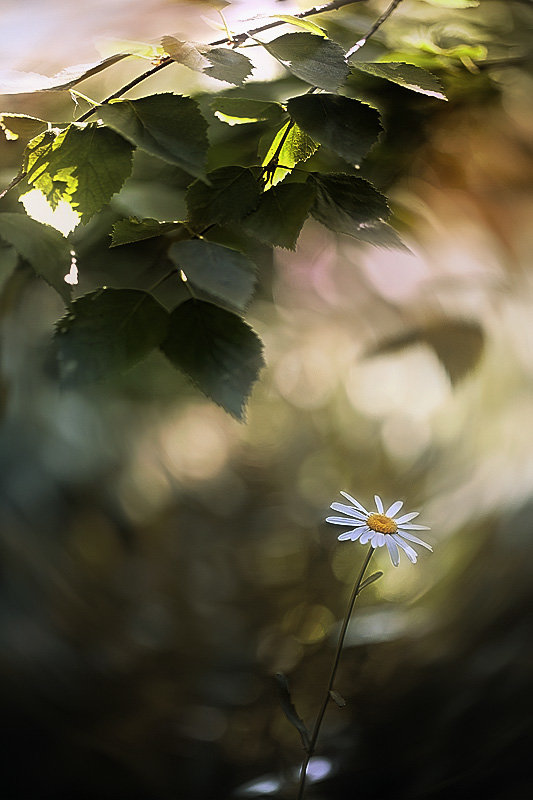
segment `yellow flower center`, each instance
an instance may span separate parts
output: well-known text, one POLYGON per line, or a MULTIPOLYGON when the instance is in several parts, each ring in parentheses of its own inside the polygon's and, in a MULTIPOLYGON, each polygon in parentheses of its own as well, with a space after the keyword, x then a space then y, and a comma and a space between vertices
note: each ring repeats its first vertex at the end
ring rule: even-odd
POLYGON ((367 520, 367 525, 371 530, 385 534, 389 534, 396 533, 398 529, 397 523, 391 518, 383 514, 374 513, 370 515, 367 520))

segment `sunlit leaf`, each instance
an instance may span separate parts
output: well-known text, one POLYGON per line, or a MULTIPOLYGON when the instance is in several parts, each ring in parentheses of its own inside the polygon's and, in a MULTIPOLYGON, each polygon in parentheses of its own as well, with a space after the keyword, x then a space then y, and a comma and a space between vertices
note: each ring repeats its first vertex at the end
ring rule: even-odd
POLYGON ((241 253, 228 247, 201 239, 174 243, 169 250, 169 256, 179 269, 194 286, 240 311, 244 310, 249 302, 253 293, 256 281, 256 271, 253 263, 241 253))
POLYGON ((60 200, 65 200, 80 214, 82 222, 86 222, 103 207, 122 186, 131 171, 132 161, 132 146, 123 138, 110 129, 91 123, 84 125, 71 125, 61 133, 46 131, 29 142, 24 155, 24 166, 27 174, 26 180, 45 195, 53 209, 60 200))
POLYGON ((71 288, 64 280, 64 276, 70 271, 71 263, 71 248, 66 239, 55 229, 34 220, 24 214, 2 213, 0 217, 0 240, 14 248, 19 255, 27 261, 37 274, 58 292, 66 303, 70 300, 71 288))
POLYGON ((446 100, 442 85, 436 76, 422 68, 411 64, 399 62, 366 62, 354 61, 352 65, 354 69, 388 80, 416 92, 442 100, 446 100))
POLYGON ((88 78, 115 64, 129 55, 121 53, 109 57, 94 63, 72 66, 51 77, 44 76, 37 73, 17 71, 8 69, 0 71, 0 94, 8 94, 31 93, 45 91, 66 91, 88 78))
POLYGON ((19 138, 28 140, 33 138, 48 128, 49 123, 43 120, 23 114, 11 113, 0 113, 0 126, 3 130, 7 140, 15 140, 19 138))
POLYGON ((207 134, 207 124, 196 103, 193 99, 169 93, 162 93, 134 100, 115 100, 99 107, 99 113, 104 122, 136 146, 151 154, 183 169, 190 174, 200 178, 203 174, 208 145, 207 134))
POLYGON ((61 379, 67 385, 78 385, 92 382, 121 373, 135 364, 161 343, 167 332, 168 315, 164 308, 147 292, 133 289, 114 289, 106 288, 92 292, 74 301, 67 314, 57 322, 55 336, 61 379))
POLYGON ((257 209, 244 220, 243 224, 246 231, 265 243, 290 249, 294 249, 300 232, 314 201, 314 187, 310 184, 304 184, 290 183, 277 186, 271 188, 263 194, 257 209))
POLYGON ((349 75, 349 68, 345 61, 344 52, 339 45, 320 36, 305 32, 306 33, 288 33, 268 43, 262 43, 265 49, 297 77, 313 86, 329 91, 336 91, 349 75))
POLYGON ((141 220, 133 217, 119 220, 113 226, 111 247, 134 243, 143 240, 157 237, 174 230, 180 227, 184 223, 178 222, 160 222, 154 219, 146 218, 141 220))
POLYGON ((168 336, 160 347, 173 365, 185 373, 202 392, 239 420, 244 420, 245 405, 260 371, 264 364, 261 341, 250 327, 239 317, 210 303, 192 299, 181 305, 171 313, 168 336))
POLYGON ((162 40, 162 45, 166 53, 175 61, 195 71, 203 73, 219 80, 237 85, 242 85, 252 71, 252 64, 246 56, 230 48, 214 47, 207 45, 183 41, 171 36, 164 36, 162 40))
POLYGON ((214 99, 210 104, 216 116, 223 121, 230 125, 235 125, 251 123, 261 121, 280 122, 285 112, 280 103, 242 98, 219 97, 214 99))
POLYGON ((327 38, 326 31, 315 23, 306 18, 300 18, 296 16, 288 14, 279 14, 274 17, 287 23, 303 29, 311 33, 322 37, 327 38))
POLYGON ((310 158, 316 151, 319 145, 304 131, 295 122, 288 122, 275 136, 262 162, 262 166, 268 166, 266 188, 276 184, 283 180, 295 165, 310 158))
POLYGON ((328 147, 352 164, 359 164, 369 150, 376 141, 382 129, 379 113, 369 106, 356 100, 334 94, 306 94, 289 99, 287 106, 289 113, 299 126, 318 142, 328 147))

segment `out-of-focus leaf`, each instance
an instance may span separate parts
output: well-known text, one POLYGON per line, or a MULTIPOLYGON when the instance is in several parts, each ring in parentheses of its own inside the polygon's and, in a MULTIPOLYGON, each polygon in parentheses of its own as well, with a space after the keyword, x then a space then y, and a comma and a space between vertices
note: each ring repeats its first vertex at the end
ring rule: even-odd
POLYGON ((173 365, 185 373, 202 392, 240 421, 244 420, 245 405, 260 371, 264 364, 261 341, 252 329, 237 316, 210 303, 192 299, 181 305, 171 313, 168 336, 160 347, 173 365))
POLYGON ((327 38, 327 34, 325 30, 307 18, 300 18, 296 16, 288 14, 286 16, 285 14, 275 15, 275 19, 279 19, 287 23, 303 29, 311 33, 322 37, 327 38))
POLYGON ((24 165, 27 181, 44 194, 51 207, 55 208, 60 200, 65 200, 80 214, 82 222, 86 222, 103 207, 122 186, 131 171, 132 161, 132 146, 123 138, 110 129, 92 123, 84 125, 71 125, 63 132, 46 131, 33 139, 27 145, 24 156, 24 165))
POLYGON ((479 6, 479 0, 422 0, 431 5, 444 8, 457 9, 464 9, 479 6))
POLYGON ((414 328, 393 338, 387 339, 379 344, 367 354, 371 356, 399 351, 409 346, 420 344, 425 344, 433 350, 446 371, 453 385, 455 385, 477 366, 482 356, 485 338, 481 326, 476 321, 451 319, 453 320, 440 320, 423 327, 414 328))
POLYGON ((266 188, 275 185, 284 179, 293 167, 300 162, 308 159, 315 153, 319 146, 313 139, 294 122, 288 122, 275 136, 262 162, 262 166, 271 166, 271 171, 267 175, 266 188))
POLYGON ((331 698, 336 704, 339 708, 343 708, 347 706, 347 702, 337 691, 332 689, 329 693, 331 698))
POLYGON ((174 222, 160 222, 154 219, 146 218, 141 220, 133 217, 119 220, 113 226, 111 247, 134 243, 143 240, 157 237, 174 230, 181 226, 183 223, 178 221, 174 222))
POLYGON ((243 222, 245 231, 268 244, 294 250, 300 232, 314 201, 314 190, 311 184, 302 184, 292 183, 273 187, 264 193, 256 210, 249 215, 243 222))
POLYGON ((376 141, 382 129, 379 112, 369 106, 356 100, 333 94, 306 94, 290 99, 287 104, 287 110, 296 123, 316 141, 328 147, 352 164, 359 164, 369 150, 376 141))
POLYGON ((275 674, 275 678, 278 688, 281 706, 284 713, 289 722, 298 730, 305 750, 308 751, 310 747, 310 735, 302 719, 298 714, 294 705, 290 692, 289 681, 283 673, 279 672, 275 674))
POLYGON ((69 273, 71 266, 71 249, 69 243, 56 229, 32 219, 25 214, 9 213, 1 213, 0 218, 0 240, 14 248, 19 255, 27 261, 38 275, 57 291, 65 302, 70 302, 71 287, 64 281, 64 276, 69 273))
POLYGON ((255 265, 245 256, 236 250, 202 239, 195 239, 187 241, 174 243, 169 250, 169 257, 195 287, 241 311, 245 309, 252 296, 256 281, 255 265))
POLYGON ((308 181, 316 187, 315 203, 310 212, 317 220, 335 232, 347 234, 356 238, 376 244, 381 243, 374 240, 380 225, 384 224, 390 213, 386 198, 381 194, 367 181, 355 176, 344 174, 327 174, 311 173, 308 181))
POLYGON ((95 63, 72 66, 51 77, 44 76, 37 73, 8 70, 1 70, 0 75, 0 94, 10 94, 31 93, 45 91, 61 91, 68 90, 84 80, 98 73, 128 56, 126 52, 108 57, 95 63))
POLYGON ((5 282, 12 274, 18 263, 19 256, 15 248, 5 243, 0 241, 0 290, 1 290, 5 282))
POLYGON ((162 45, 166 53, 175 61, 193 70, 225 82, 241 86, 252 71, 252 65, 249 59, 241 53, 229 48, 216 47, 179 40, 171 36, 164 36, 162 40, 162 45))
POLYGON ((262 188, 249 168, 237 166, 229 166, 220 168, 208 173, 209 186, 201 181, 195 181, 189 188, 186 195, 190 221, 193 225, 202 227, 217 223, 233 222, 238 221, 248 214, 257 206, 262 192, 262 188))
POLYGON ((7 140, 15 140, 19 138, 28 140, 33 138, 48 128, 49 122, 23 114, 13 113, 0 113, 0 126, 3 130, 7 140))
POLYGON ((393 82, 410 90, 443 100, 447 99, 441 83, 437 77, 430 72, 412 64, 400 62, 368 62, 352 61, 353 69, 393 82))
POLYGON ((220 120, 225 122, 230 125, 235 125, 251 123, 261 121, 280 122, 285 113, 283 108, 279 103, 243 98, 239 98, 219 97, 214 99, 210 104, 215 114, 220 120))
POLYGON ((74 301, 67 314, 58 321, 55 335, 61 379, 65 385, 79 385, 103 379, 125 371, 139 361, 160 344, 166 334, 169 315, 153 296, 144 291, 132 289, 116 289, 106 288, 92 292, 74 301))
POLYGON ((203 177, 208 144, 207 135, 207 124, 196 103, 193 99, 169 93, 162 93, 141 98, 137 100, 115 100, 99 107, 99 113, 105 124, 112 128, 136 146, 153 155, 177 166, 196 177, 203 177))
POLYGON ((336 91, 349 75, 349 68, 345 61, 344 52, 339 45, 320 36, 305 32, 306 33, 288 33, 268 43, 262 43, 264 48, 297 77, 313 86, 329 91, 336 91))

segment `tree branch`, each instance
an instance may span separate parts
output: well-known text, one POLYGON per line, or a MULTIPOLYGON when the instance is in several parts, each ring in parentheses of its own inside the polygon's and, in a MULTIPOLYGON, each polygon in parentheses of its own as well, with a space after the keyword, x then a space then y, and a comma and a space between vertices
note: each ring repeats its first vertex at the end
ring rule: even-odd
POLYGON ((367 32, 346 54, 346 61, 367 43, 367 42, 387 20, 403 0, 392 0, 391 4, 388 7, 367 32))

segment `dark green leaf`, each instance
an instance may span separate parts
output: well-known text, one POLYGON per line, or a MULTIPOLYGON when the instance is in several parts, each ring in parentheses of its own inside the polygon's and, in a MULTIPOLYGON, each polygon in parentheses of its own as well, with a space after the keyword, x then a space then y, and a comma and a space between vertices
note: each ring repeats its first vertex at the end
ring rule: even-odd
POLYGON ((147 355, 153 348, 158 346, 165 337, 168 323, 168 313, 149 293, 139 290, 106 288, 90 293, 74 301, 69 312, 57 322, 55 338, 57 346, 61 377, 66 385, 78 385, 95 381, 123 372, 147 355))
POLYGON ((19 255, 29 263, 36 273, 45 279, 47 283, 55 289, 67 303, 70 299, 71 288, 64 280, 65 275, 69 273, 72 261, 70 246, 66 239, 54 228, 36 221, 24 214, 4 213, 0 215, 0 239, 15 249, 19 255))
POLYGON ((348 174, 324 174, 312 173, 309 179, 316 188, 316 198, 311 213, 320 222, 335 232, 344 233, 364 241, 369 241, 369 235, 375 236, 376 232, 390 214, 386 198, 381 194, 366 180, 348 174))
POLYGON ((3 130, 7 140, 15 140, 20 137, 23 139, 28 140, 33 138, 48 128, 49 123, 43 120, 23 114, 11 113, 0 113, 0 126, 3 130))
POLYGON ((196 103, 193 99, 169 93, 162 93, 134 100, 116 100, 99 107, 99 113, 104 122, 138 147, 155 156, 180 167, 190 174, 199 177, 203 176, 208 143, 207 136, 207 124, 196 103))
POLYGON ((336 704, 339 708, 343 708, 346 707, 347 703, 345 699, 335 690, 330 690, 329 694, 331 698, 336 704))
POLYGON ((379 572, 374 573, 364 580, 359 587, 358 594, 364 589, 382 577, 383 573, 382 571, 377 571, 379 572))
POLYGON ((122 53, 113 55, 98 62, 91 64, 76 65, 64 70, 52 77, 41 75, 37 73, 8 70, 0 71, 0 94, 8 94, 31 93, 43 91, 55 91, 68 90, 87 78, 92 76, 123 59, 129 54, 122 53))
POLYGON ((395 352, 410 346, 424 344, 432 349, 448 374, 452 384, 455 385, 477 366, 482 355, 485 341, 484 333, 480 325, 475 321, 450 319, 436 321, 424 327, 413 328, 395 337, 383 341, 370 351, 369 355, 377 355, 395 352))
POLYGON ((189 188, 186 195, 190 221, 194 226, 204 227, 215 223, 234 222, 240 220, 257 206, 262 192, 261 187, 250 169, 238 166, 227 166, 208 173, 209 186, 200 181, 195 181, 189 188))
POLYGON ((278 686, 281 707, 284 712, 287 719, 299 732, 305 750, 309 752, 310 746, 310 735, 302 719, 297 712, 291 697, 289 683, 287 678, 283 673, 279 672, 274 676, 278 686))
POLYGON ((179 222, 160 222, 154 219, 148 218, 140 220, 131 216, 130 218, 117 221, 113 226, 111 247, 128 244, 160 236, 171 231, 175 230, 180 227, 183 223, 179 222))
POLYGON ((306 33, 292 33, 286 34, 268 43, 262 43, 266 50, 291 71, 294 75, 313 86, 330 91, 336 91, 341 84, 345 81, 349 73, 349 68, 345 61, 344 52, 339 45, 320 36, 305 32, 306 33))
POLYGON ((295 165, 310 158, 318 148, 318 144, 294 122, 288 122, 276 135, 262 162, 262 166, 269 166, 270 171, 267 175, 266 188, 276 184, 283 180, 295 165))
POLYGON ((256 278, 254 264, 245 256, 236 250, 202 239, 196 239, 187 241, 174 243, 169 250, 169 257, 195 287, 241 311, 245 309, 253 294, 256 278))
POLYGON ((271 188, 263 194, 257 209, 244 220, 244 228, 246 232, 271 245, 294 249, 301 229, 314 201, 314 190, 312 185, 308 183, 303 184, 291 183, 271 188))
POLYGON ((443 100, 447 99, 443 91, 442 85, 436 76, 422 68, 411 64, 400 62, 366 62, 354 61, 352 65, 354 69, 388 80, 416 92, 443 100))
POLYGON ((261 341, 250 327, 237 316, 212 304, 196 300, 190 300, 181 305, 171 313, 168 337, 160 347, 173 365, 184 372, 202 392, 239 420, 244 420, 244 410, 254 382, 264 364, 261 341))
POLYGON ((367 105, 356 100, 332 94, 307 94, 290 99, 287 104, 288 111, 298 125, 317 141, 331 149, 352 164, 359 164, 369 150, 376 141, 382 129, 379 113, 367 105))
POLYGON ((228 48, 213 47, 205 44, 198 44, 179 40, 171 36, 164 36, 162 40, 162 45, 168 55, 175 61, 195 71, 203 73, 219 80, 241 86, 252 71, 252 65, 249 59, 242 54, 228 48))
POLYGON ((86 222, 105 205, 122 186, 131 171, 132 161, 132 146, 114 132, 95 123, 85 125, 72 125, 60 133, 46 131, 29 142, 25 150, 24 165, 27 181, 45 195, 53 209, 61 199, 67 201, 81 217, 81 222, 86 222))
POLYGON ((14 271, 18 263, 19 257, 15 248, 0 241, 0 291, 4 284, 14 271))
POLYGON ((220 97, 214 99, 210 104, 216 116, 223 121, 230 125, 234 125, 250 123, 261 121, 280 122, 285 114, 284 110, 280 104, 273 102, 241 98, 220 97))

